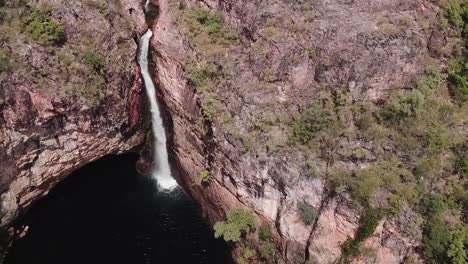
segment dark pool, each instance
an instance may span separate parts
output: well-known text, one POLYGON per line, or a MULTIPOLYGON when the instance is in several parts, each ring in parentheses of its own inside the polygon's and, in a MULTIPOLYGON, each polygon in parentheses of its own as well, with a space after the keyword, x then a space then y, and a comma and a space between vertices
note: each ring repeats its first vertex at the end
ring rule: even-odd
POLYGON ((14 242, 6 258, 6 264, 42 264, 97 263, 101 264, 110 263, 141 264, 146 263, 171 264, 175 263, 188 264, 206 263, 221 264, 232 263, 227 246, 223 241, 214 239, 212 231, 201 216, 198 208, 189 197, 180 191, 169 194, 157 192, 154 182, 144 177, 138 176, 134 167, 136 156, 110 156, 85 167, 69 177, 54 188, 47 197, 39 201, 19 223, 29 226, 29 231, 25 237, 14 242))

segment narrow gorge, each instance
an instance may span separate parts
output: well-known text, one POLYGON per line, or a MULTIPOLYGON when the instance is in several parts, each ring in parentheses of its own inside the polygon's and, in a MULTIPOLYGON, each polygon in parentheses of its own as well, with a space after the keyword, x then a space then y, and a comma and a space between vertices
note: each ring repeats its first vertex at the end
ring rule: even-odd
POLYGON ((299 1, 283 0, 174 0, 78 0, 0 0, 0 152, 1 226, 7 263, 30 263, 37 254, 46 263, 74 262, 72 253, 95 234, 95 239, 75 261, 95 263, 230 263, 266 263, 303 264, 354 263, 466 263, 468 239, 467 214, 468 132, 467 39, 468 3, 464 0, 299 1), (63 244, 58 239, 75 225, 81 226, 73 235, 77 241, 50 254, 48 246, 63 244), (84 212, 83 225, 78 215, 66 210, 69 204, 84 212), (37 247, 49 234, 52 239, 37 247))

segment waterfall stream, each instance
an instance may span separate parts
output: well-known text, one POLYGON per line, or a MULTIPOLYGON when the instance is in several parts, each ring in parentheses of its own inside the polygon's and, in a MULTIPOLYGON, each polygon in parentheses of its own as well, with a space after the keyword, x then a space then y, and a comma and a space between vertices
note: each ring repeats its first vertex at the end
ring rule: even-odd
POLYGON ((156 97, 156 89, 149 73, 148 64, 148 53, 150 40, 153 34, 151 30, 149 29, 142 37, 140 41, 140 53, 138 59, 145 86, 146 93, 148 97, 150 104, 152 119, 152 128, 154 140, 154 154, 152 176, 163 190, 172 190, 178 186, 176 181, 172 176, 168 160, 168 156, 166 142, 166 136, 164 127, 156 97))

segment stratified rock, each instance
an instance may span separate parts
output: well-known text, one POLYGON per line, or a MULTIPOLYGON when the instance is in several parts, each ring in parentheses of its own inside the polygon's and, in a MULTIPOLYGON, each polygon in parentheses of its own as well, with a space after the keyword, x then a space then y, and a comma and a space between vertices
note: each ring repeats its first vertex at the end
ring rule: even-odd
MULTIPOLYGON (((9 51, 8 56, 14 63, 7 77, 0 80, 0 151, 1 226, 5 226, 26 209, 36 200, 45 195, 58 181, 84 165, 106 155, 135 151, 144 140, 145 132, 148 128, 145 113, 145 101, 138 67, 135 60, 138 47, 134 38, 146 28, 141 1, 122 0, 120 6, 98 1, 68 1, 53 0, 49 1, 31 1, 30 6, 17 6, 16 1, 6 1, 5 8, 11 13, 23 10, 23 20, 34 10, 41 10, 48 13, 51 19, 65 27, 66 42, 61 45, 37 43, 25 32, 17 33, 13 36, 2 36, 1 52, 9 51), (88 65, 84 57, 87 52, 93 54, 102 65, 104 72, 96 72, 92 65, 88 65), (90 82, 103 79, 103 82, 90 82)), ((10 26, 6 17, 2 29, 17 30, 10 26)))

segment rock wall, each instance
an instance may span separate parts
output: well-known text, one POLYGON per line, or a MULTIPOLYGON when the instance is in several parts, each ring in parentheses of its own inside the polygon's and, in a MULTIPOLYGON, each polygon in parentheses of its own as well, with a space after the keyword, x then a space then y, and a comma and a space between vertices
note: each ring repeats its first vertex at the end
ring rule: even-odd
MULTIPOLYGON (((266 53, 266 61, 254 52, 245 54, 245 50, 236 49, 233 55, 224 55, 238 66, 219 65, 234 71, 233 81, 223 88, 217 87, 223 105, 234 125, 225 124, 219 114, 207 121, 202 112, 203 92, 196 90, 187 80, 187 60, 194 51, 183 28, 183 20, 169 0, 160 0, 160 16, 154 27, 155 75, 159 80, 169 114, 172 134, 171 155, 181 182, 199 202, 212 223, 225 219, 225 212, 231 208, 244 207, 252 209, 257 217, 258 225, 266 223, 273 227, 280 261, 287 263, 333 263, 341 258, 343 242, 353 237, 358 227, 360 212, 346 193, 331 197, 324 180, 329 164, 316 158, 319 177, 306 177, 305 163, 315 158, 298 149, 292 149, 276 154, 264 148, 245 149, 235 134, 247 131, 249 125, 259 120, 263 113, 290 113, 282 106, 288 104, 296 111, 307 105, 308 100, 324 86, 347 87, 355 100, 381 100, 385 95, 385 90, 408 85, 423 69, 422 62, 429 52, 428 47, 429 34, 416 24, 419 19, 434 19, 438 9, 427 1, 316 1, 313 5, 317 14, 309 28, 300 28, 295 34, 273 41, 266 53), (250 84, 252 79, 259 78, 255 71, 271 62, 277 70, 277 78, 268 92, 251 91, 241 86, 250 84), (319 212, 317 223, 308 226, 300 219, 299 203, 307 203, 319 212), (289 65, 296 47, 313 43, 315 54, 306 58, 301 57, 294 65, 289 65), (378 29, 386 23, 382 17, 404 19, 409 23, 399 28, 378 29), (199 174, 208 169, 213 180, 206 186, 197 184, 199 174)), ((279 19, 286 17, 306 23, 280 1, 203 1, 189 4, 223 12, 226 23, 256 40, 263 37, 257 24, 268 14, 279 19)), ((419 242, 397 225, 397 219, 383 219, 377 231, 363 244, 374 252, 371 256, 355 259, 354 263, 401 263, 408 255, 414 255, 419 242)), ((287 137, 280 126, 268 127, 281 140, 287 137)), ((351 167, 363 165, 350 162, 340 165, 351 167)))
MULTIPOLYGON (((325 180, 332 163, 299 147, 289 147, 287 140, 291 133, 286 120, 310 105, 310 101, 325 88, 336 87, 348 91, 355 101, 377 101, 385 99, 386 91, 407 87, 423 69, 422 63, 429 54, 442 54, 446 39, 443 31, 426 29, 425 24, 434 22, 439 10, 429 1, 366 1, 244 1, 188 1, 152 0, 153 4, 160 7, 158 20, 148 22, 153 28, 153 76, 159 82, 169 138, 168 147, 178 180, 199 202, 211 223, 223 220, 228 209, 242 207, 252 209, 259 225, 266 224, 272 227, 278 263, 334 263, 341 258, 343 242, 353 237, 358 227, 360 213, 347 192, 331 195, 325 180), (187 62, 192 56, 204 61, 190 42, 180 9, 199 6, 222 13, 227 26, 242 34, 244 42, 222 55, 216 67, 230 73, 216 87, 216 101, 221 109, 209 120, 203 110, 207 95, 187 80, 187 62), (302 202, 318 211, 318 218, 313 224, 305 225, 298 206, 302 202), (199 173, 208 170, 212 181, 207 185, 199 184, 199 173), (310 177, 307 166, 312 161, 316 165, 317 175, 310 177)), ((105 155, 135 150, 144 140, 148 124, 143 113, 146 107, 135 57, 137 49, 136 39, 146 28, 143 10, 143 1, 123 0, 115 7, 111 2, 45 0, 31 1, 31 5, 47 4, 51 6, 51 17, 65 26, 66 43, 51 47, 36 43, 23 31, 15 38, 2 38, 2 52, 10 52, 16 63, 32 66, 25 71, 0 71, 0 145, 1 225, 5 226, 64 177, 85 164, 105 155), (106 74, 102 74, 100 63, 91 65, 99 71, 93 73, 81 54, 90 50, 100 55, 106 74), (103 90, 86 89, 94 86, 85 81, 90 75, 104 79, 103 90)), ((353 259, 357 263, 401 263, 408 255, 414 255, 421 235, 407 231, 403 223, 414 217, 409 209, 390 219, 383 219, 373 235, 362 244, 374 254, 353 259)), ((334 163, 348 169, 364 167, 372 158, 362 161, 339 160, 334 163)), ((363 144, 349 139, 346 146, 363 144)), ((256 235, 247 238, 256 241, 256 235)))
MULTIPOLYGON (((38 43, 25 33, 19 33, 10 39, 6 35, 2 41, 2 51, 8 50, 10 61, 23 68, 12 68, 0 81, 0 155, 1 227, 6 226, 28 208, 34 201, 47 194, 54 185, 72 172, 86 164, 107 155, 135 151, 144 142, 149 123, 146 114, 146 103, 138 66, 136 62, 137 45, 136 40, 138 34, 144 31, 146 27, 141 2, 128 0, 122 1, 120 6, 106 5, 99 9, 90 2, 80 1, 42 1, 28 3, 27 7, 38 9, 48 6, 51 18, 64 26, 66 38, 65 44, 51 45, 38 43), (106 71, 100 76, 96 75, 83 58, 83 52, 93 53, 100 61, 106 71), (96 76, 105 80, 105 84, 98 87, 82 80, 93 80, 88 76, 96 76), (64 63, 65 58, 69 58, 70 62, 64 63), (30 71, 23 72, 28 66, 30 71)), ((4 9, 19 17, 24 16, 23 10, 14 3, 7 0, 4 9)), ((16 30, 8 21, 2 21, 2 29, 16 30)))

